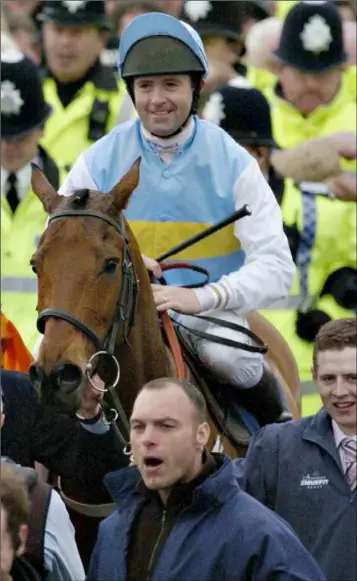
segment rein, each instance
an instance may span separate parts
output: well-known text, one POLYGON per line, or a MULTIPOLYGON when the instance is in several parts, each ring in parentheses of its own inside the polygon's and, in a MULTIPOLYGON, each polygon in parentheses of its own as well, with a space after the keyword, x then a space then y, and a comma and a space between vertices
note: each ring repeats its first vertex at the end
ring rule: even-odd
POLYGON ((122 281, 120 293, 115 309, 114 317, 106 338, 102 341, 96 333, 75 316, 59 309, 47 308, 40 313, 37 320, 37 327, 40 333, 44 334, 47 318, 52 317, 66 321, 78 329, 90 339, 97 350, 90 359, 86 369, 87 378, 92 387, 102 393, 109 392, 113 401, 114 408, 111 409, 113 417, 109 422, 114 424, 119 438, 123 446, 127 446, 129 440, 130 428, 128 420, 119 398, 115 390, 120 378, 120 366, 114 354, 117 336, 120 328, 123 332, 124 342, 128 342, 128 338, 135 323, 135 317, 139 285, 130 255, 129 242, 126 231, 124 219, 122 215, 119 223, 103 213, 90 210, 65 210, 52 214, 49 218, 48 224, 60 219, 84 217, 95 218, 105 222, 114 228, 124 241, 122 267, 122 281), (116 368, 116 377, 112 385, 102 390, 97 387, 92 381, 94 361, 102 356, 111 358, 116 368))
MULTIPOLYGON (((128 343, 128 339, 135 322, 135 317, 139 286, 139 281, 136 276, 130 254, 129 241, 126 233, 125 222, 122 216, 119 223, 103 213, 90 210, 64 210, 53 214, 49 217, 48 224, 60 219, 70 218, 87 217, 99 219, 114 227, 124 241, 122 268, 122 284, 112 323, 104 342, 99 338, 96 333, 75 316, 59 309, 47 308, 40 313, 37 320, 37 329, 44 335, 47 318, 52 317, 66 321, 78 329, 90 339, 97 350, 89 360, 86 370, 87 378, 92 387, 99 392, 109 392, 114 406, 111 410, 115 416, 107 422, 113 425, 122 444, 125 455, 131 456, 130 435, 130 428, 128 419, 115 389, 120 379, 120 366, 114 354, 119 329, 123 330, 123 341, 128 343), (93 361, 100 356, 108 356, 114 361, 117 371, 115 380, 112 385, 104 389, 99 389, 92 381, 93 361)), ((161 312, 162 325, 174 358, 177 377, 184 380, 186 375, 184 362, 181 349, 175 329, 175 325, 184 327, 192 333, 207 340, 254 352, 265 353, 268 347, 251 331, 239 325, 205 316, 199 317, 221 326, 239 331, 247 335, 257 343, 257 347, 246 345, 242 343, 218 337, 192 329, 176 321, 173 323, 167 312, 161 312)), ((200 283, 186 286, 186 288, 197 288, 203 286, 209 282, 209 274, 207 270, 198 266, 183 262, 163 263, 164 259, 193 244, 232 222, 243 217, 251 214, 250 208, 245 206, 225 220, 194 237, 159 258, 162 271, 166 271, 174 269, 189 269, 205 276, 205 280, 200 283)), ((58 480, 58 487, 65 502, 71 509, 85 516, 102 518, 109 515, 115 508, 115 504, 92 505, 75 501, 65 496, 58 480)), ((166 284, 165 278, 161 278, 159 282, 166 284)))

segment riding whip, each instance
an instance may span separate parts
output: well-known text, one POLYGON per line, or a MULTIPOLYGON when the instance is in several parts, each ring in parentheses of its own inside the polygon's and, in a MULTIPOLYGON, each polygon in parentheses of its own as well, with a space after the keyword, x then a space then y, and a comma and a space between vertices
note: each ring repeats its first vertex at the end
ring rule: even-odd
POLYGON ((161 262, 170 257, 195 244, 203 239, 220 230, 224 228, 230 224, 244 217, 249 216, 252 214, 250 207, 248 205, 244 205, 243 207, 236 211, 232 214, 218 223, 211 226, 202 232, 189 238, 185 241, 177 245, 168 251, 159 256, 156 260, 157 262, 161 262))

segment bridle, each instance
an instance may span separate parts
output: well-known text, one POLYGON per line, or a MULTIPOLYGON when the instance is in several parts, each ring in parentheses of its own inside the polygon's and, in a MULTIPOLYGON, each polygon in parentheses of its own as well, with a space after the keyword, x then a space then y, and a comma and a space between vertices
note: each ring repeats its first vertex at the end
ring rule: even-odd
POLYGON ((66 321, 79 330, 90 339, 95 346, 96 352, 91 356, 86 369, 87 379, 95 390, 102 392, 110 392, 115 408, 111 410, 115 415, 111 421, 117 428, 117 432, 124 447, 128 446, 130 429, 128 419, 115 390, 120 378, 120 366, 114 354, 118 332, 121 328, 123 332, 123 342, 128 342, 128 338, 135 323, 136 308, 139 288, 139 284, 131 258, 129 246, 129 241, 126 231, 124 219, 122 215, 119 223, 103 213, 91 210, 67 210, 56 212, 49 217, 48 224, 57 220, 66 218, 89 217, 98 219, 105 222, 114 228, 124 241, 122 264, 122 280, 119 298, 116 305, 113 319, 106 337, 103 342, 96 333, 75 316, 59 309, 47 308, 40 313, 37 320, 37 327, 40 333, 44 334, 47 319, 51 317, 66 321), (100 356, 109 357, 113 360, 116 368, 116 376, 114 382, 108 387, 101 389, 92 381, 92 375, 94 360, 100 356))

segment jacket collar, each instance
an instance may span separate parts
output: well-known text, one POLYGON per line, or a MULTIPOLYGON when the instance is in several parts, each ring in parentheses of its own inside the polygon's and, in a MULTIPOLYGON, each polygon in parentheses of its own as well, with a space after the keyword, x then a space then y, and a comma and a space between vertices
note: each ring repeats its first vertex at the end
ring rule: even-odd
POLYGON ((272 104, 287 114, 293 113, 299 117, 313 121, 317 123, 322 122, 327 118, 339 113, 351 100, 347 80, 344 75, 342 75, 340 87, 334 97, 329 103, 319 106, 309 114, 304 117, 297 108, 283 97, 279 82, 275 87, 272 96, 272 104))
MULTIPOLYGON (((238 484, 234 476, 232 462, 227 456, 219 454, 213 454, 213 455, 220 467, 200 485, 196 489, 193 494, 193 507, 200 507, 216 505, 223 505, 239 488, 238 484)), ((105 484, 115 503, 119 507, 122 505, 127 506, 130 502, 138 502, 144 499, 145 495, 138 485, 141 479, 139 471, 136 466, 125 468, 108 474, 104 480, 105 484)))
MULTIPOLYGON (((94 84, 97 89, 107 91, 114 92, 118 91, 118 88, 114 69, 103 65, 98 60, 91 69, 89 69, 83 78, 83 86, 86 82, 90 81, 94 84)), ((47 77, 54 78, 53 75, 49 69, 43 69, 42 75, 47 77)), ((77 81, 80 83, 80 80, 77 81)))
POLYGON ((330 455, 335 457, 337 454, 335 442, 333 434, 331 418, 323 407, 313 418, 309 425, 305 429, 302 435, 303 439, 313 442, 328 452, 330 455))

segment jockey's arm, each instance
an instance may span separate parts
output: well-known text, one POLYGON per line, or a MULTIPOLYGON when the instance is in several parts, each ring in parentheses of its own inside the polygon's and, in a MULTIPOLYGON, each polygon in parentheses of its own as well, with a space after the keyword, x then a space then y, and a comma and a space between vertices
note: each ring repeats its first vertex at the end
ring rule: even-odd
MULTIPOLYGON (((286 297, 291 287, 295 272, 295 267, 284 231, 280 208, 272 191, 255 160, 252 157, 250 163, 234 184, 232 195, 236 210, 248 203, 253 214, 236 222, 234 228, 235 236, 239 240, 246 255, 244 267, 223 277, 218 282, 194 291, 201 307, 201 312, 212 309, 234 309, 243 314, 252 310, 265 308, 276 300, 286 297)), ((97 190, 98 188, 87 168, 84 155, 81 154, 58 192, 62 195, 69 195, 77 189, 85 188, 97 190)))
POLYGON ((252 310, 265 308, 275 301, 286 296, 291 288, 295 272, 295 267, 284 231, 280 208, 272 191, 260 170, 256 161, 252 158, 251 162, 234 184, 233 192, 235 208, 239 210, 245 203, 251 207, 252 215, 235 222, 234 232, 236 237, 240 242, 246 256, 244 265, 239 270, 222 277, 218 282, 194 291, 200 303, 201 311, 212 309, 234 309, 243 314, 252 310))

